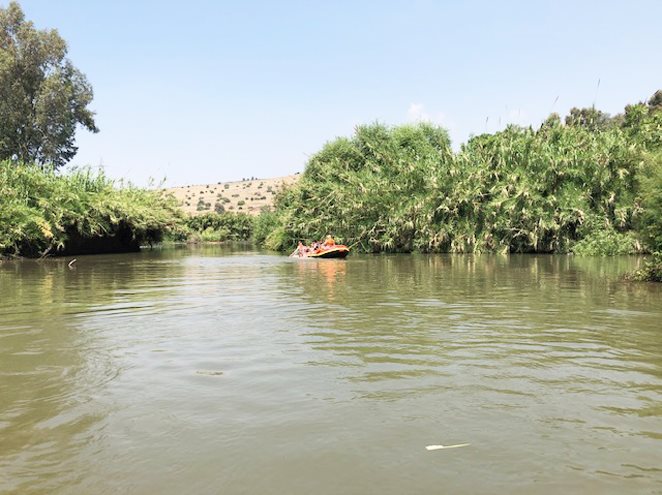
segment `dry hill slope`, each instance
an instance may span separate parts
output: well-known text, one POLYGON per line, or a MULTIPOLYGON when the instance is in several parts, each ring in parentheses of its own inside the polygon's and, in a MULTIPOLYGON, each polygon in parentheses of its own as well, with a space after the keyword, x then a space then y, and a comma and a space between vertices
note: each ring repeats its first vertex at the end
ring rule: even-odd
POLYGON ((298 174, 288 176, 268 179, 255 179, 221 183, 185 186, 165 189, 176 197, 184 211, 189 214, 194 215, 210 212, 242 212, 257 216, 264 207, 272 209, 276 193, 284 187, 295 183, 301 175, 298 174))

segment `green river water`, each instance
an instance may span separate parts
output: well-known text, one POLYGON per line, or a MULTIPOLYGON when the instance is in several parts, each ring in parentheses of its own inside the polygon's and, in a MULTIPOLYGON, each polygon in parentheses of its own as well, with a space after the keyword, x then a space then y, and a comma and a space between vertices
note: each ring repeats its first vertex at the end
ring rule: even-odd
POLYGON ((158 250, 126 255, 79 257, 72 270, 66 260, 0 262, 0 494, 455 494, 662 493, 662 285, 621 282, 618 276, 640 263, 638 258, 576 258, 564 256, 351 256, 346 260, 293 260, 273 254, 214 246, 201 248, 158 250), (428 444, 467 444, 463 447, 427 451, 428 444))

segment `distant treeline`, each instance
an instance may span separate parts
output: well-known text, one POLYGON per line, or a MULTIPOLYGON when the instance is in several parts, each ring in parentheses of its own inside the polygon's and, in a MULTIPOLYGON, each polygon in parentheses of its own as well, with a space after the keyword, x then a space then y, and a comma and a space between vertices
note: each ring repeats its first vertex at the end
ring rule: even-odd
POLYGON ((446 130, 426 123, 393 127, 376 124, 360 126, 351 138, 339 138, 330 142, 311 158, 300 181, 279 195, 271 222, 274 227, 265 240, 268 248, 289 250, 300 240, 309 241, 330 233, 355 249, 367 252, 536 253, 568 253, 605 255, 648 252, 662 250, 662 91, 658 91, 648 102, 627 106, 623 114, 612 117, 593 108, 572 110, 564 122, 554 113, 538 129, 510 126, 500 132, 473 137, 454 154, 446 130))
POLYGON ((179 229, 170 239, 175 241, 194 242, 223 242, 250 241, 262 246, 267 236, 277 227, 275 214, 264 210, 259 216, 254 216, 244 213, 225 212, 221 213, 208 213, 187 217, 184 221, 183 228, 179 229))

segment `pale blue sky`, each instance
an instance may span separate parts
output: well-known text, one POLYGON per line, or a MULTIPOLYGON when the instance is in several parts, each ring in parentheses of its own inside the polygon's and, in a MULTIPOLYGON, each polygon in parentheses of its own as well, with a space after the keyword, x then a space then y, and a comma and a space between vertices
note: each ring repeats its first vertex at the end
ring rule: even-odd
POLYGON ((595 106, 612 114, 621 111, 625 104, 647 99, 656 89, 662 89, 662 1, 376 1, 143 1, 21 0, 26 16, 40 28, 55 27, 68 42, 70 58, 88 77, 94 88, 99 134, 79 133, 80 150, 73 164, 103 165, 107 173, 144 186, 150 177, 175 185, 237 180, 247 176, 272 177, 302 171, 309 156, 334 137, 351 135, 356 124, 378 121, 392 126, 423 118, 447 127, 456 147, 471 135, 500 129, 508 122, 537 125, 552 111, 564 114, 573 106, 595 106))

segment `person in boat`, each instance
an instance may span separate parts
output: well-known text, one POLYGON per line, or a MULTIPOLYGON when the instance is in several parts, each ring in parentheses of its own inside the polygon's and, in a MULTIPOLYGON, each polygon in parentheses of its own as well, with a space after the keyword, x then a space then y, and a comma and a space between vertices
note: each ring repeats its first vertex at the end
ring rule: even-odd
POLYGON ((327 235, 325 240, 323 244, 323 247, 328 248, 334 247, 336 243, 335 242, 334 238, 330 235, 327 235))
POLYGON ((297 255, 300 257, 304 256, 306 254, 307 248, 301 241, 298 242, 297 251, 297 255))

